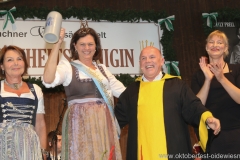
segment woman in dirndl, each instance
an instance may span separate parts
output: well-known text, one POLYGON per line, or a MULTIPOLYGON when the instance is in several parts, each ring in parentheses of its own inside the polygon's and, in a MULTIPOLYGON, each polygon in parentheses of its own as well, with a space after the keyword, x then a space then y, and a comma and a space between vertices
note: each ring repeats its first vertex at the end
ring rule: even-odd
POLYGON ((43 94, 40 87, 35 84, 27 83, 22 81, 22 76, 27 73, 28 66, 26 56, 24 50, 16 46, 11 45, 9 46, 5 46, 1 49, 0 54, 0 61, 1 69, 0 73, 2 78, 5 78, 0 81, 0 102, 1 106, 0 111, 0 160, 12 160, 14 159, 19 160, 39 160, 46 159, 46 126, 44 116, 45 112, 44 109, 44 105, 43 94))
POLYGON ((74 33, 70 43, 70 61, 62 57, 58 65, 58 53, 65 35, 65 29, 61 28, 60 39, 54 46, 46 64, 43 79, 43 84, 47 87, 54 87, 61 84, 65 87, 65 93, 67 97, 68 107, 63 120, 62 133, 62 160, 93 160, 97 159, 106 160, 122 160, 121 152, 119 143, 120 129, 114 115, 113 106, 114 105, 113 96, 118 97, 125 89, 124 85, 113 76, 105 65, 98 63, 102 51, 99 36, 92 28, 89 28, 87 22, 85 24, 81 23, 81 28, 74 33))

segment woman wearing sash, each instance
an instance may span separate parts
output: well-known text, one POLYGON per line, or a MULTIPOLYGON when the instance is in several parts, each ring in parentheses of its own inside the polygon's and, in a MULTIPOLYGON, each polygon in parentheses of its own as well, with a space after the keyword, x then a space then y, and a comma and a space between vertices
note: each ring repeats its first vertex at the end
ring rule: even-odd
POLYGON ((22 80, 22 76, 27 73, 28 66, 26 56, 24 50, 16 46, 11 45, 9 46, 4 46, 1 50, 0 57, 1 71, 0 69, 1 77, 5 79, 0 81, 0 102, 1 106, 0 111, 0 160, 39 160, 46 159, 46 150, 47 145, 46 140, 46 126, 44 116, 45 113, 44 108, 44 103, 43 94, 40 87, 38 85, 24 82, 22 80))
POLYGON ((61 28, 60 39, 53 47, 46 64, 43 79, 43 84, 47 87, 54 87, 61 84, 65 87, 65 93, 67 97, 68 107, 63 120, 62 133, 62 160, 80 160, 100 159, 107 160, 109 159, 118 160, 122 159, 119 142, 120 130, 113 111, 113 96, 118 97, 125 89, 124 85, 113 76, 107 69, 105 65, 96 63, 101 56, 102 49, 98 35, 92 28, 88 28, 87 24, 81 26, 81 28, 74 33, 70 43, 71 59, 70 61, 63 59, 57 64, 59 50, 63 41, 65 33, 65 29, 61 28))

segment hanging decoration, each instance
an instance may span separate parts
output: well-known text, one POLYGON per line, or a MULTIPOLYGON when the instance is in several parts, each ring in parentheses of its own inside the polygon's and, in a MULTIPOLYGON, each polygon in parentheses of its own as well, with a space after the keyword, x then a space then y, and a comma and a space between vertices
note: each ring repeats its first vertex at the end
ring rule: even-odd
POLYGON ((178 67, 179 62, 177 61, 165 61, 165 64, 167 71, 168 74, 172 74, 173 72, 173 70, 176 74, 176 75, 180 76, 180 71, 178 67))
POLYGON ((4 10, 0 10, 0 14, 4 15, 3 29, 4 31, 7 26, 9 19, 12 24, 12 29, 15 30, 16 30, 15 20, 11 12, 12 12, 16 11, 16 7, 14 5, 14 7, 9 10, 10 11, 4 10))
POLYGON ((173 15, 171 16, 170 16, 164 19, 160 19, 158 20, 158 24, 161 26, 162 23, 165 23, 165 25, 168 31, 174 30, 173 27, 172 22, 170 21, 175 20, 175 16, 173 15))
POLYGON ((215 21, 217 24, 217 19, 218 13, 217 12, 213 12, 213 13, 208 14, 210 13, 202 13, 202 17, 205 18, 207 18, 207 26, 211 28, 212 28, 213 24, 212 20, 216 20, 215 21))

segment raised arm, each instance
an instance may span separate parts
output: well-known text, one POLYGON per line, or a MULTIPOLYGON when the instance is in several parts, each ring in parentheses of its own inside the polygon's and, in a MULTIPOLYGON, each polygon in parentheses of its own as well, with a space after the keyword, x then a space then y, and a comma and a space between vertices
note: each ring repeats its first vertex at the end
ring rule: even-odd
POLYGON ((206 63, 206 57, 201 57, 200 60, 199 64, 202 71, 203 71, 205 78, 204 84, 203 85, 199 92, 198 92, 196 96, 199 98, 200 98, 201 102, 205 105, 207 99, 210 86, 212 78, 213 78, 213 75, 210 70, 207 64, 206 63))
POLYGON ((58 52, 64 39, 65 34, 65 30, 63 27, 60 32, 60 34, 59 41, 53 45, 53 47, 46 63, 44 71, 43 78, 46 83, 51 83, 53 82, 55 78, 55 74, 57 67, 58 56, 58 52))

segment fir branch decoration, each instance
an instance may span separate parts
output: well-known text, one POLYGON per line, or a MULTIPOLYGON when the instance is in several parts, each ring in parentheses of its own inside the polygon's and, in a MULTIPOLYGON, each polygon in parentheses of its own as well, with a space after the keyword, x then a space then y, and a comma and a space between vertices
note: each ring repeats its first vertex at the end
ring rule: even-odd
POLYGON ((234 22, 239 22, 240 20, 240 9, 224 8, 225 9, 220 9, 218 12, 217 10, 218 14, 218 21, 234 22))
POLYGON ((126 87, 130 84, 135 81, 135 79, 139 76, 136 75, 132 76, 129 74, 118 74, 120 75, 115 75, 116 79, 117 79, 121 82, 122 82, 125 87, 126 87))
POLYGON ((47 88, 42 84, 42 80, 41 77, 37 78, 33 77, 30 77, 22 80, 25 82, 28 82, 33 84, 37 84, 42 90, 43 93, 49 93, 60 92, 64 92, 64 88, 63 85, 60 85, 53 88, 47 88))

